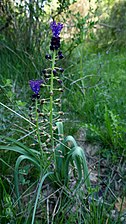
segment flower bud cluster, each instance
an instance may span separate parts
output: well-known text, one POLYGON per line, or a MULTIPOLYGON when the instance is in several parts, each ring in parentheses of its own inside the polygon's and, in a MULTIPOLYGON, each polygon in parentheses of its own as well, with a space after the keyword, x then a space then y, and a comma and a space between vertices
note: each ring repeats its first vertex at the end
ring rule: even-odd
POLYGON ((52 37, 51 41, 50 50, 55 51, 53 50, 58 50, 60 47, 60 37, 52 37))

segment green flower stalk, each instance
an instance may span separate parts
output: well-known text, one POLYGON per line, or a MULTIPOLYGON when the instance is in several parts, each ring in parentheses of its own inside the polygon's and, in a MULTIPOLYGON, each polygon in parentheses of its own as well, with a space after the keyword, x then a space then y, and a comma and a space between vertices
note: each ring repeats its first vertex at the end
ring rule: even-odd
POLYGON ((53 54, 52 63, 51 76, 50 91, 50 115, 49 119, 50 121, 50 127, 51 141, 52 148, 54 151, 54 147, 53 132, 53 87, 54 89, 53 85, 54 81, 53 83, 54 76, 53 72, 55 67, 55 60, 56 54, 56 50, 54 50, 53 54))
MULTIPOLYGON (((62 72, 65 71, 61 68, 55 67, 56 60, 64 58, 61 51, 59 51, 60 45, 60 38, 59 36, 61 31, 63 27, 63 24, 59 23, 55 24, 57 23, 54 21, 50 24, 50 27, 52 31, 52 36, 50 44, 50 53, 51 53, 52 50, 52 54, 48 54, 47 53, 45 57, 46 59, 51 61, 53 63, 52 64, 51 68, 46 69, 43 71, 45 78, 44 76, 44 80, 30 80, 30 86, 32 90, 34 93, 32 96, 32 100, 35 101, 36 101, 36 122, 37 134, 38 142, 41 148, 42 148, 41 138, 39 128, 39 123, 38 104, 38 100, 39 102, 39 103, 43 101, 43 98, 41 101, 41 96, 39 96, 40 88, 42 86, 45 88, 47 88, 47 92, 49 91, 49 99, 46 99, 46 105, 49 104, 49 109, 48 114, 47 111, 45 113, 43 109, 42 110, 43 113, 46 118, 46 122, 47 120, 49 125, 49 130, 47 130, 48 134, 50 131, 50 136, 49 138, 45 140, 48 146, 49 146, 51 142, 51 147, 53 150, 54 152, 54 138, 53 134, 54 130, 54 121, 55 121, 56 124, 56 115, 54 120, 54 118, 54 114, 58 113, 55 111, 56 102, 55 104, 56 97, 55 92, 56 88, 54 86, 54 81, 57 80, 58 85, 62 85, 62 81, 58 78, 56 76, 58 70, 58 72, 62 72), (48 81, 50 81, 50 84, 47 84, 48 81), (47 113, 49 116, 50 117, 47 117, 47 113), (39 99, 40 97, 40 101, 39 99)), ((43 104, 44 105, 45 103, 45 99, 43 104)), ((46 135, 44 132, 42 133, 46 135)), ((59 91, 58 95, 60 93, 59 91)), ((43 138, 43 140, 42 143, 44 140, 43 138)))
POLYGON ((54 151, 54 147, 53 132, 53 96, 54 92, 53 94, 54 89, 53 85, 55 69, 55 64, 57 53, 57 51, 60 47, 60 38, 59 36, 61 31, 63 27, 63 24, 59 23, 57 25, 55 21, 53 21, 50 25, 50 27, 52 31, 53 36, 52 37, 51 41, 50 50, 53 51, 52 62, 51 75, 50 92, 50 126, 51 142, 52 148, 54 151))
POLYGON ((35 103, 36 117, 36 133, 38 141, 40 147, 41 159, 43 162, 43 152, 41 139, 40 135, 39 126, 39 120, 38 107, 38 100, 36 99, 35 103))
POLYGON ((43 158, 43 152, 41 139, 40 135, 39 126, 39 116, 38 109, 39 111, 38 106, 38 100, 40 97, 40 95, 39 95, 41 84, 45 81, 41 80, 30 80, 29 83, 31 88, 34 93, 32 96, 32 100, 35 101, 35 111, 36 127, 36 133, 38 142, 40 149, 41 158, 40 161, 41 159, 40 165, 43 164, 44 159, 43 158))

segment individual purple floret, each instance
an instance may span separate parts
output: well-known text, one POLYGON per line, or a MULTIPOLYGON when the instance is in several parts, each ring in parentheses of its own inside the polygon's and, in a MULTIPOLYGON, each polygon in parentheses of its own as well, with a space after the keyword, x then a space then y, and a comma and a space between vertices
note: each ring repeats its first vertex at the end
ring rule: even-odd
POLYGON ((63 27, 63 24, 59 23, 56 24, 56 21, 52 21, 54 22, 51 22, 50 27, 52 31, 53 35, 53 37, 57 37, 55 38, 59 37, 61 31, 63 27))
POLYGON ((39 93, 41 84, 45 82, 42 80, 31 80, 30 79, 29 84, 33 92, 37 95, 39 93))

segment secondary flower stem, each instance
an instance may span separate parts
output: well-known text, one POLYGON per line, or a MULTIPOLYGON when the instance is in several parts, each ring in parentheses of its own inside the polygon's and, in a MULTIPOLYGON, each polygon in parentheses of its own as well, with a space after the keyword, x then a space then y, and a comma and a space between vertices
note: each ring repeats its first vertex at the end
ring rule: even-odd
POLYGON ((54 76, 53 72, 55 67, 55 63, 56 51, 54 50, 53 54, 52 63, 51 76, 50 91, 50 127, 51 141, 52 148, 54 149, 54 145, 53 134, 53 82, 54 76))
POLYGON ((40 136, 39 127, 39 121, 38 108, 38 103, 37 98, 35 103, 36 115, 36 132, 38 141, 40 148, 41 158, 43 161, 43 153, 42 144, 40 136))

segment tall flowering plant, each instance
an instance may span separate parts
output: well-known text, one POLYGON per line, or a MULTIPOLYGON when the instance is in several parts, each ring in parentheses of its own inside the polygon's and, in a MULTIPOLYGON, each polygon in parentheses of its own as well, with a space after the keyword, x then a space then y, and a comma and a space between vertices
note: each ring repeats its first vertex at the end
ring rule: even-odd
POLYGON ((33 93, 31 99, 31 104, 29 108, 29 122, 35 133, 35 140, 37 145, 36 149, 29 148, 23 144, 13 140, 13 146, 0 146, 0 149, 15 151, 21 154, 17 159, 14 172, 16 193, 19 204, 20 209, 22 209, 20 198, 19 187, 19 167, 22 161, 27 160, 34 164, 39 171, 40 175, 36 194, 36 198, 33 211, 32 220, 32 224, 34 223, 36 210, 37 206, 43 183, 47 177, 57 184, 57 186, 61 186, 64 191, 70 192, 78 188, 83 181, 88 189, 90 186, 89 172, 88 171, 84 150, 78 146, 76 140, 71 136, 64 136, 63 123, 61 117, 64 113, 61 109, 61 101, 63 89, 63 82, 61 77, 64 70, 63 68, 57 66, 57 61, 63 59, 64 57, 60 48, 60 33, 63 28, 63 24, 52 21, 50 26, 52 33, 49 54, 46 54, 45 59, 49 61, 51 65, 49 68, 45 68, 42 72, 42 79, 30 80, 29 85, 33 93), (70 188, 73 177, 76 183, 73 186, 72 190, 70 188))

